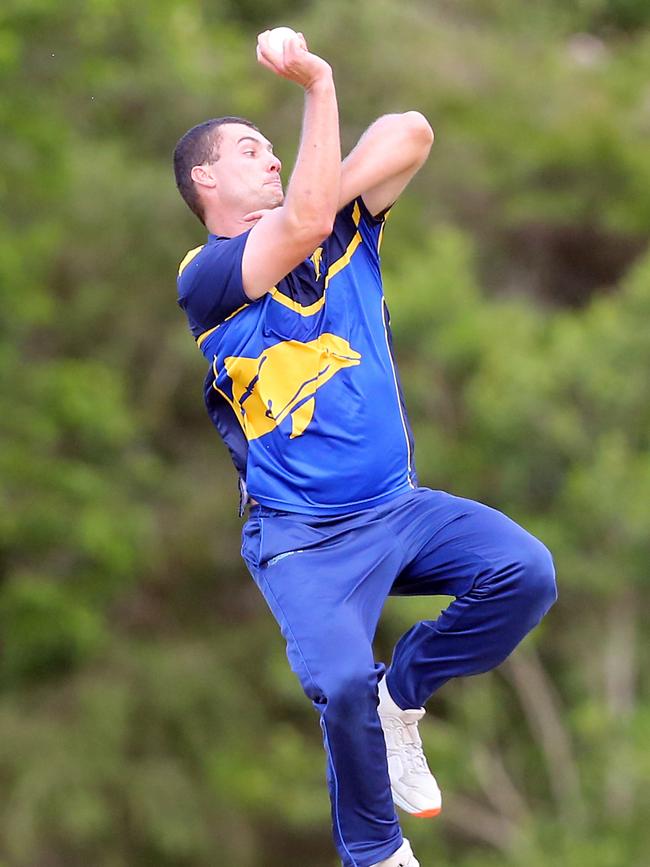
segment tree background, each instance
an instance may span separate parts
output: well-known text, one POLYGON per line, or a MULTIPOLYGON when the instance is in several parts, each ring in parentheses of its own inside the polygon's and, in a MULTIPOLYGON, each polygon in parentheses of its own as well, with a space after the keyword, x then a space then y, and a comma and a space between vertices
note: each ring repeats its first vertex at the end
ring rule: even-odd
MULTIPOLYGON (((422 863, 463 867, 643 867, 650 851, 649 537, 650 469, 650 5, 644 0, 366 0, 138 0, 5 0, 0 11, 0 381, 0 867, 215 867, 334 866, 322 750, 314 713, 288 669, 279 632, 240 560, 234 469, 202 409, 203 364, 175 302, 176 265, 204 234, 175 191, 169 158, 175 142, 195 122, 221 114, 250 115, 270 137, 288 169, 299 135, 301 93, 254 63, 256 32, 283 23, 301 30, 335 68, 345 149, 379 113, 420 108, 437 130, 431 158, 391 215, 383 247, 385 281, 422 482, 500 507, 543 539, 555 554, 561 598, 543 624, 497 672, 448 684, 431 702, 424 732, 430 762, 445 792, 445 811, 435 823, 402 822, 422 863)), ((434 616, 445 600, 389 600, 376 641, 380 658, 414 619, 434 616)))

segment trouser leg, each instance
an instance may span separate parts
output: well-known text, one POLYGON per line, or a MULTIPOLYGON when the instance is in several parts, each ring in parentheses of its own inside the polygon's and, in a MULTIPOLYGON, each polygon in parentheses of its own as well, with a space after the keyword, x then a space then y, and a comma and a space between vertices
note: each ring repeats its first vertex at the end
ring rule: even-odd
POLYGON ((484 505, 436 491, 420 489, 409 507, 393 515, 390 520, 402 543, 415 553, 390 590, 392 595, 417 595, 442 594, 457 597, 436 619, 416 623, 397 643, 387 677, 388 688, 396 702, 405 708, 422 706, 438 688, 450 678, 486 672, 503 661, 530 630, 537 624, 556 599, 556 588, 552 558, 543 544, 504 515, 484 505))
POLYGON ((334 841, 345 867, 368 867, 386 858, 401 846, 402 838, 391 796, 384 739, 377 713, 377 685, 384 667, 374 665, 372 640, 381 609, 401 561, 397 548, 378 525, 357 526, 354 532, 342 532, 332 521, 308 527, 290 518, 263 517, 261 528, 250 520, 245 529, 244 556, 252 574, 282 630, 291 667, 319 713, 326 755, 334 841), (281 550, 290 539, 293 551, 281 550))

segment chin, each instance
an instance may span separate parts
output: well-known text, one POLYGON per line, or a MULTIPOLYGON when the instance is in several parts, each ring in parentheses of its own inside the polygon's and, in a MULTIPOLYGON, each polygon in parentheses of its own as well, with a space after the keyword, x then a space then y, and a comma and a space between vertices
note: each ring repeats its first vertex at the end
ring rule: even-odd
POLYGON ((275 183, 270 183, 265 186, 263 193, 268 203, 266 207, 276 207, 282 204, 284 200, 284 191, 282 185, 275 183))

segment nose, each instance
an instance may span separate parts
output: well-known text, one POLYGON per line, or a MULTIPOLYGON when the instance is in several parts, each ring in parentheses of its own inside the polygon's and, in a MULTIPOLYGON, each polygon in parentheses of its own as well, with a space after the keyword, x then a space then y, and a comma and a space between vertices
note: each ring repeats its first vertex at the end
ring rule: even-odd
POLYGON ((278 157, 273 154, 270 154, 269 170, 273 172, 277 172, 279 174, 281 170, 282 166, 281 162, 278 157))

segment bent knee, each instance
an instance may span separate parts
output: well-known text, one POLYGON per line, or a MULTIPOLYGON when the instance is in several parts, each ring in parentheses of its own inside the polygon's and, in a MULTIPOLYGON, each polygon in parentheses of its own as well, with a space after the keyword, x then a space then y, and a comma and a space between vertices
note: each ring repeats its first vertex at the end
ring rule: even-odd
POLYGON ((546 546, 534 537, 529 535, 527 543, 520 553, 516 564, 517 580, 517 596, 530 610, 530 614, 538 621, 544 616, 557 599, 557 589, 555 571, 552 555, 546 546))

